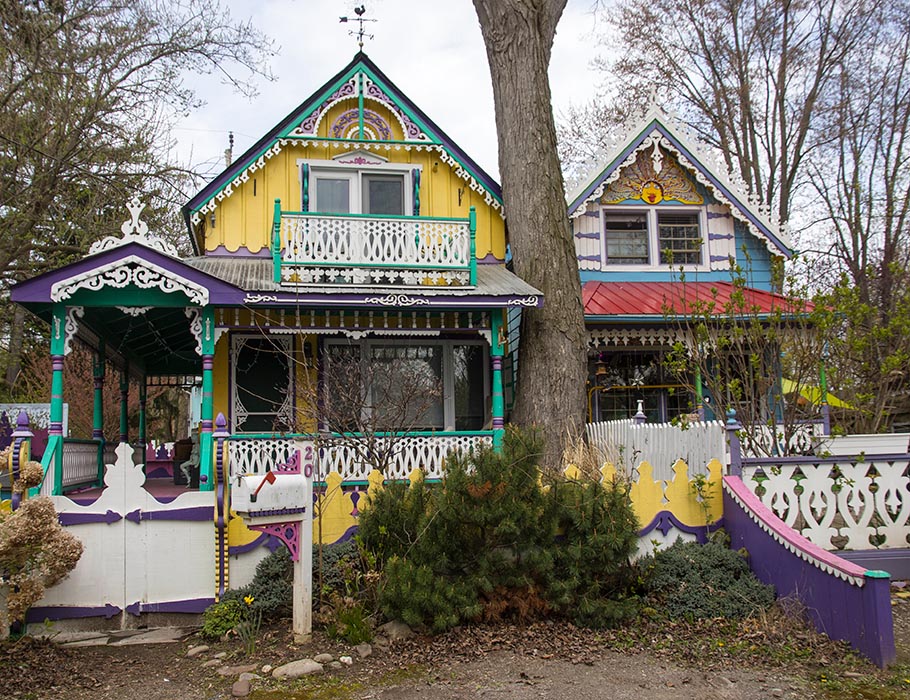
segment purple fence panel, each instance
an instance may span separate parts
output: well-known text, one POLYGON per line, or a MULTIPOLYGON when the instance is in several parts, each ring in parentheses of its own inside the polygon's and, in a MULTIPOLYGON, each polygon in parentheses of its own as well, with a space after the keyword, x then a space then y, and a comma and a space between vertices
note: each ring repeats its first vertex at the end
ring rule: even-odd
POLYGON ((846 641, 881 668, 894 661, 896 656, 890 600, 890 578, 887 573, 867 570, 820 548, 788 526, 763 505, 760 499, 736 476, 726 476, 724 480, 724 523, 734 549, 744 548, 748 551, 750 567, 761 581, 774 585, 779 597, 795 596, 804 604, 815 627, 832 638, 846 641))

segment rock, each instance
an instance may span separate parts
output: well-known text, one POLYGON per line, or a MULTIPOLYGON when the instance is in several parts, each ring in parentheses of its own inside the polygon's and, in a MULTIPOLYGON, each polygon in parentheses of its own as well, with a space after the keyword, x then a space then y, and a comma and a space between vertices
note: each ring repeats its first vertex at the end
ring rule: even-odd
POLYGON ((222 676, 230 676, 253 671, 258 667, 254 664, 246 664, 248 665, 227 666, 223 666, 217 670, 217 673, 222 676))
POLYGON ((321 664, 327 664, 334 661, 334 657, 330 654, 326 653, 321 653, 313 657, 313 660, 321 664))
POLYGON ((220 659, 209 659, 201 665, 206 668, 208 667, 221 666, 222 662, 220 659))
POLYGON ((261 669, 261 673, 266 674, 270 674, 273 669, 273 666, 269 664, 264 664, 261 669))
POLYGON ((358 654, 361 658, 365 658, 369 657, 372 653, 372 646, 368 643, 363 643, 356 646, 355 649, 358 654))
POLYGON ((214 660, 215 659, 222 659, 226 657, 227 656, 227 652, 220 652, 213 655, 214 660))
POLYGON ((231 693, 233 697, 245 697, 249 695, 251 691, 251 684, 249 680, 245 679, 241 679, 233 682, 231 693))
POLYGON ((186 655, 188 657, 193 657, 208 651, 211 648, 207 645, 198 645, 194 646, 187 650, 186 655))
POLYGON ((331 669, 336 670, 342 669, 345 665, 338 661, 331 661, 328 665, 331 669))
POLYGON ((784 697, 784 690, 780 688, 773 688, 770 692, 772 697, 776 698, 780 698, 784 697))
POLYGON ((380 627, 380 631, 384 633, 389 639, 394 641, 412 637, 414 633, 408 625, 399 621, 390 621, 380 627))
POLYGON ((353 660, 351 656, 343 656, 339 657, 339 662, 346 665, 350 666, 353 665, 353 660))
POLYGON ((272 677, 277 678, 297 678, 306 675, 310 675, 324 672, 323 665, 311 659, 301 659, 278 667, 272 671, 272 677))
POLYGON ((254 673, 248 672, 244 672, 239 675, 239 680, 245 680, 249 681, 261 679, 261 676, 254 673))
POLYGON ((842 674, 846 678, 850 678, 855 679, 864 677, 864 674, 855 672, 847 671, 842 674))

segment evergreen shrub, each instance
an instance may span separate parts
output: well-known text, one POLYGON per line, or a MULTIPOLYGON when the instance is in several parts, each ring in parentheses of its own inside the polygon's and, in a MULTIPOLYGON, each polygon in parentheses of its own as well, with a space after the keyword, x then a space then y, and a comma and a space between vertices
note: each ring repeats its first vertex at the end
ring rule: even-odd
POLYGON ((359 535, 364 548, 374 556, 382 574, 379 592, 379 605, 384 616, 438 632, 468 621, 508 618, 520 620, 548 613, 562 614, 582 624, 599 627, 615 623, 631 614, 635 607, 628 593, 630 577, 629 559, 636 546, 636 523, 625 486, 573 482, 542 476, 537 464, 543 452, 539 434, 509 429, 499 452, 487 448, 449 458, 442 483, 431 487, 420 481, 413 484, 390 484, 380 492, 360 519, 359 535))
POLYGON ((693 619, 723 617, 730 618, 744 618, 771 607, 775 599, 774 587, 763 584, 755 578, 743 554, 732 550, 716 538, 704 545, 679 540, 670 547, 644 559, 639 563, 646 573, 646 586, 654 608, 670 619, 693 619))

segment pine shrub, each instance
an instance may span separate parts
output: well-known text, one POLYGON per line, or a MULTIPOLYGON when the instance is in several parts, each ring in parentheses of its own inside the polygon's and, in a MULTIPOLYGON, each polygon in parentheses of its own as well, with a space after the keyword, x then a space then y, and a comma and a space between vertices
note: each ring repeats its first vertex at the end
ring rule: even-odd
POLYGON ((508 430, 500 451, 481 449, 469 455, 456 455, 447 462, 443 483, 431 488, 419 481, 414 486, 389 484, 360 519, 360 537, 364 547, 375 555, 382 574, 379 605, 383 615, 438 632, 471 620, 525 619, 549 613, 563 614, 591 626, 606 626, 627 617, 635 608, 627 593, 628 560, 635 547, 636 522, 624 488, 558 481, 544 485, 537 464, 543 445, 537 433, 508 430))
POLYGON ((697 543, 678 540, 675 544, 639 562, 647 573, 646 584, 654 608, 671 619, 694 619, 719 617, 744 618, 766 609, 773 604, 775 597, 773 586, 763 584, 755 578, 744 555, 730 549, 723 543, 715 540, 703 545, 697 543))

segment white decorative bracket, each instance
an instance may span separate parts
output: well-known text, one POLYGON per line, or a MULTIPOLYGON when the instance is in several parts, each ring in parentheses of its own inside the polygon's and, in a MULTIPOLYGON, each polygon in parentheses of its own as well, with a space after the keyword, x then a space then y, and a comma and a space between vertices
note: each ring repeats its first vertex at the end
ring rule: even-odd
POLYGON ((78 320, 84 316, 84 308, 80 306, 74 306, 66 308, 66 318, 64 328, 64 341, 63 352, 64 356, 69 354, 72 349, 72 341, 78 330, 79 324, 78 320))
MULTIPOLYGON (((202 356, 203 352, 202 325, 202 318, 201 309, 194 307, 186 307, 185 313, 190 322, 190 331, 196 340, 196 351, 198 355, 202 356)), ((211 327, 208 332, 211 333, 211 327)))
POLYGON ((159 236, 149 235, 149 229, 147 223, 138 219, 145 206, 135 195, 127 204, 131 219, 123 222, 121 226, 122 237, 109 236, 95 242, 89 249, 89 256, 131 243, 138 243, 146 247, 154 249, 173 257, 178 257, 178 252, 174 246, 159 236))
POLYGON ((148 311, 153 308, 149 306, 139 307, 132 307, 118 306, 114 308, 116 308, 126 315, 137 317, 144 314, 148 311))

